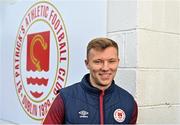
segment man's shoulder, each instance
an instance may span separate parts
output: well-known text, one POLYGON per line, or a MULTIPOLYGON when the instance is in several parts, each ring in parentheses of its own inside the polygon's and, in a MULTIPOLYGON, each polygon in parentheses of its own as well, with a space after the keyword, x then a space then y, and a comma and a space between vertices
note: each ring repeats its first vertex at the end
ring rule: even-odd
POLYGON ((80 82, 79 82, 77 83, 76 83, 72 85, 62 88, 59 93, 60 93, 60 95, 65 97, 66 95, 66 97, 69 96, 73 97, 78 94, 81 90, 80 82))
POLYGON ((59 91, 63 92, 68 92, 78 88, 80 84, 79 82, 74 84, 73 84, 63 88, 59 91))
POLYGON ((133 95, 129 92, 123 88, 117 85, 115 85, 115 94, 119 95, 122 99, 122 97, 128 98, 126 97, 134 99, 133 95))
POLYGON ((111 101, 116 100, 117 100, 119 101, 114 101, 114 105, 115 103, 116 102, 117 104, 124 105, 126 107, 127 106, 132 108, 133 109, 134 108, 134 104, 136 104, 135 98, 134 98, 132 94, 123 88, 120 87, 116 85, 114 93, 116 95, 113 95, 114 99, 111 101))

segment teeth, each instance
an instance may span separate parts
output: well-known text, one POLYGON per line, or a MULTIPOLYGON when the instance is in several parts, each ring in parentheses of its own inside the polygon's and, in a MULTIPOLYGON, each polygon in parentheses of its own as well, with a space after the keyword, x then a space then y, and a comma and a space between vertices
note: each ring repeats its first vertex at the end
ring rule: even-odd
POLYGON ((111 75, 109 74, 100 74, 103 75, 111 75))
POLYGON ((109 77, 111 75, 107 74, 103 74, 100 76, 105 77, 109 77))

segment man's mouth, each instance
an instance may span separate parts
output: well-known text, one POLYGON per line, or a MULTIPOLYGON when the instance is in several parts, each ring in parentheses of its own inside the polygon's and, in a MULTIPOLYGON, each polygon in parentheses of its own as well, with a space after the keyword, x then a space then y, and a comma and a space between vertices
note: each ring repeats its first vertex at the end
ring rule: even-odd
POLYGON ((108 79, 112 76, 111 75, 110 73, 104 73, 100 74, 101 78, 104 79, 108 79))

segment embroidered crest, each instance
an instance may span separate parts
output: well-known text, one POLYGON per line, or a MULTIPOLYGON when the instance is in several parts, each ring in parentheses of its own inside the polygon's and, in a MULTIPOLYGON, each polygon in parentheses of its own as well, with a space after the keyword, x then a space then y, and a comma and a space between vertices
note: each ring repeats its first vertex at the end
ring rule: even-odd
POLYGON ((114 118, 117 122, 121 123, 124 122, 124 121, 126 117, 126 116, 125 112, 121 109, 116 109, 114 112, 114 118))

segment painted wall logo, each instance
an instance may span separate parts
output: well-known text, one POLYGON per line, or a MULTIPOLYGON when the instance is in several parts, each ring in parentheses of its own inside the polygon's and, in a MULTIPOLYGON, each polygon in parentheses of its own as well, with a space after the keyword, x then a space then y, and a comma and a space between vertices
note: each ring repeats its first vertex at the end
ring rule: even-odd
POLYGON ((66 80, 67 80, 69 56, 68 44, 67 35, 64 23, 62 18, 60 14, 56 8, 49 2, 37 2, 28 10, 23 18, 18 31, 16 41, 14 52, 14 79, 18 97, 21 104, 25 112, 33 119, 38 120, 42 120, 46 114, 56 95, 58 90, 65 86, 66 80))

